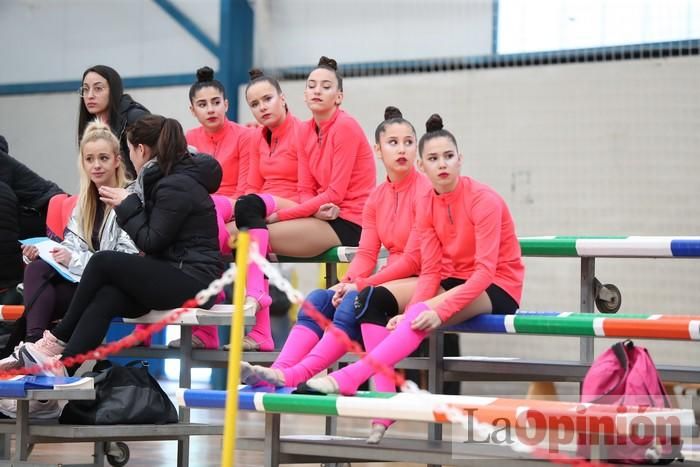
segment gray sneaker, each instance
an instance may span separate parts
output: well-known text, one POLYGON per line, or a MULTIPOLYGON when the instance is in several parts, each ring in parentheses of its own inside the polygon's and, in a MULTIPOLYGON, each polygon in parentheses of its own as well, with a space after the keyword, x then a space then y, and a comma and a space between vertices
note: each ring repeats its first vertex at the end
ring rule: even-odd
MULTIPOLYGON (((29 417, 35 419, 44 419, 42 420, 56 419, 59 417, 65 404, 65 401, 49 400, 42 401, 40 400, 29 400, 29 417)), ((0 399, 0 413, 1 413, 11 418, 16 418, 17 406, 17 400, 13 399, 0 399)))

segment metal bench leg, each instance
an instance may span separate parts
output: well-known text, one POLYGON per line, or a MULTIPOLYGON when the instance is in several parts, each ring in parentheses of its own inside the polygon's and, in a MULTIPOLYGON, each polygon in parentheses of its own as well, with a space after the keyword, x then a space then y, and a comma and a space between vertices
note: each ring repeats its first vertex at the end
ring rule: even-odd
POLYGON ((278 467, 280 458, 280 424, 281 414, 267 413, 265 415, 265 433, 264 450, 263 454, 265 467, 278 467))
POLYGON ((28 412, 29 402, 28 400, 17 400, 17 406, 15 434, 15 452, 12 457, 13 461, 26 461, 28 458, 30 449, 28 440, 29 438, 28 430, 29 418, 28 412))
POLYGON ((94 451, 93 458, 94 456, 94 461, 93 465, 96 467, 104 467, 104 462, 106 455, 107 442, 97 441, 94 444, 94 451))
MULTIPOLYGON (((581 257, 581 289, 580 304, 581 306, 580 313, 594 313, 595 291, 595 258, 591 257, 581 257)), ((580 361, 589 363, 593 361, 594 351, 594 342, 592 337, 580 337, 580 361)))
MULTIPOLYGON (((442 393, 444 380, 443 370, 444 350, 444 333, 438 331, 430 334, 428 345, 428 389, 431 393, 436 394, 442 393)), ((442 425, 438 423, 428 423, 428 440, 442 440, 442 425)), ((429 467, 438 467, 438 465, 433 464, 429 464, 429 467)))
MULTIPOLYGON (((180 366, 180 372, 179 383, 181 388, 191 388, 192 350, 192 326, 181 326, 180 366)), ((178 439, 178 446, 177 463, 178 467, 185 467, 189 465, 189 454, 190 440, 189 436, 184 436, 178 439)), ((180 407, 179 414, 179 422, 187 423, 190 422, 190 411, 188 408, 180 407)))
POLYGON ((330 288, 338 282, 337 273, 337 268, 335 263, 325 263, 326 277, 326 288, 330 288))
POLYGON ((0 459, 9 459, 11 454, 11 437, 9 433, 5 434, 0 434, 0 459))

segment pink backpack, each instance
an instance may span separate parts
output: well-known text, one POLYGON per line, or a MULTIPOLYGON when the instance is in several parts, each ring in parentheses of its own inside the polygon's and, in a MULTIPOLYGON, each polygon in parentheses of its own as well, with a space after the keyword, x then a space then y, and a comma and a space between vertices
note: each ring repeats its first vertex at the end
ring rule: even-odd
MULTIPOLYGON (((591 366, 584 379, 581 389, 581 402, 622 406, 635 406, 665 408, 670 408, 668 395, 647 349, 635 346, 631 340, 617 343, 600 355, 591 366)), ((679 436, 660 436, 648 435, 644 436, 606 435, 603 439, 605 447, 604 455, 609 461, 631 464, 668 464, 677 459, 682 460, 681 450, 682 442, 679 436)), ((594 435, 580 434, 578 440, 578 454, 590 459, 591 448, 601 442, 594 435)))

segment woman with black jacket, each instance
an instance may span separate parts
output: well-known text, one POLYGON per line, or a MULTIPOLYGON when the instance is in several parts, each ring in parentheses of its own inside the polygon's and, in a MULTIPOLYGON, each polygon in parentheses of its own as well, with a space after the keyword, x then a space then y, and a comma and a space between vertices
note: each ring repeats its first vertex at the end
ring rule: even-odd
POLYGON ((100 199, 114 208, 119 226, 128 233, 144 256, 139 256, 113 251, 98 251, 88 263, 69 309, 59 324, 35 343, 25 344, 18 353, 26 366, 80 354, 98 346, 106 334, 110 321, 117 316, 132 318, 141 316, 153 309, 166 309, 178 307, 219 276, 223 270, 218 243, 217 221, 213 202, 209 194, 215 192, 221 182, 222 172, 218 162, 209 156, 189 153, 182 128, 176 120, 150 114, 140 119, 127 130, 130 155, 138 174, 135 194, 121 188, 100 187, 100 199))
POLYGON ((122 79, 117 71, 106 65, 96 65, 87 69, 83 74, 81 86, 78 91, 81 97, 79 109, 78 132, 78 142, 80 142, 88 123, 97 118, 108 124, 120 142, 123 161, 127 170, 127 175, 133 180, 136 176, 136 172, 130 159, 127 145, 126 128, 142 117, 151 114, 144 106, 133 100, 129 94, 124 94, 122 79))

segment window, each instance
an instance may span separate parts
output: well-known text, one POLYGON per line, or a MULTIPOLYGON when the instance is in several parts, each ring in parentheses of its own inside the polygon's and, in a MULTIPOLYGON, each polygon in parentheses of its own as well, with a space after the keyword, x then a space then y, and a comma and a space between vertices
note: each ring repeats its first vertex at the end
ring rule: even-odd
POLYGON ((498 54, 505 54, 587 48, 676 41, 700 38, 700 0, 498 0, 498 54))

